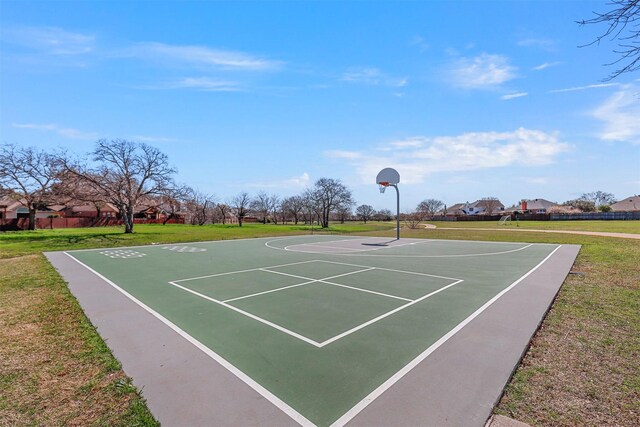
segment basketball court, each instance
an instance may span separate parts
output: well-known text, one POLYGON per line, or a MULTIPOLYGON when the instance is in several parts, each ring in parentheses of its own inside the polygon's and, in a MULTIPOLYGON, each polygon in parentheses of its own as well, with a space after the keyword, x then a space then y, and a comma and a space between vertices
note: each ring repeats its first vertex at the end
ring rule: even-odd
POLYGON ((571 245, 455 241, 348 236, 309 235, 289 237, 252 239, 48 253, 49 259, 67 280, 75 296, 148 401, 150 409, 164 425, 483 425, 574 261, 580 247, 571 245))

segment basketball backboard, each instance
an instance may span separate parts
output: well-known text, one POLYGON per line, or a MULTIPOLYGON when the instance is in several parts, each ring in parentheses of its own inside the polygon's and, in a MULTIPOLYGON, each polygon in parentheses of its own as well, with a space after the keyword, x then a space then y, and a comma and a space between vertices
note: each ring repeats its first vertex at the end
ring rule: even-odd
POLYGON ((376 178, 376 183, 380 184, 381 183, 385 183, 388 185, 395 185, 399 183, 400 179, 400 175, 395 169, 391 168, 383 168, 378 174, 376 178))

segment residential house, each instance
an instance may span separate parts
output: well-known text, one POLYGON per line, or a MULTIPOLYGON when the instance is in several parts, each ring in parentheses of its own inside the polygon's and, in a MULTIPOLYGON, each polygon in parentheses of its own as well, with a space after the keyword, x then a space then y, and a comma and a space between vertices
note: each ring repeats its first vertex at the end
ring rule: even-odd
POLYGON ((559 205, 555 203, 544 199, 539 198, 537 199, 523 199, 521 202, 521 211, 525 213, 540 214, 547 213, 550 208, 558 206, 559 205))
POLYGON ((466 215, 485 215, 498 214, 503 212, 505 207, 498 199, 482 199, 474 202, 470 204, 468 202, 464 205, 462 209, 466 215))
MULTIPOLYGON (((29 209, 26 200, 22 199, 18 200, 7 197, 0 198, 0 221, 3 223, 7 221, 23 218, 29 218, 29 209)), ((36 210, 36 218, 46 218, 53 214, 58 213, 53 208, 42 206, 36 210)))
POLYGON ((611 211, 615 212, 624 211, 640 211, 640 195, 634 195, 621 200, 617 202, 610 205, 611 211))
POLYGON ((446 216, 456 216, 463 215, 467 214, 463 211, 463 209, 465 205, 464 203, 458 203, 451 206, 446 209, 446 216))

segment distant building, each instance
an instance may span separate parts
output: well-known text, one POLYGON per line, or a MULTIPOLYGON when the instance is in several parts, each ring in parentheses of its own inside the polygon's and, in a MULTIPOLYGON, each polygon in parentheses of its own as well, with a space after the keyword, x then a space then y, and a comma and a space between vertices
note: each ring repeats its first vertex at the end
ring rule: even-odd
POLYGON ((634 195, 621 200, 611 205, 610 206, 612 211, 616 212, 625 211, 640 211, 640 195, 634 195))
POLYGON ((447 216, 452 216, 465 215, 465 212, 461 209, 466 205, 463 203, 457 203, 447 208, 446 213, 447 216))
POLYGON ((522 199, 521 204, 520 210, 523 212, 538 214, 542 214, 547 213, 550 208, 558 206, 556 203, 544 199, 538 198, 540 199, 522 199))

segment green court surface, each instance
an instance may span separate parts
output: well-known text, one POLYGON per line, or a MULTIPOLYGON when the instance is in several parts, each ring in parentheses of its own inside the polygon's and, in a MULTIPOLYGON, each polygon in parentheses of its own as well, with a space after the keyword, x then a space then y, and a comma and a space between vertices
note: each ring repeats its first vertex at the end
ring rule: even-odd
POLYGON ((344 424, 375 395, 382 393, 409 364, 423 357, 462 323, 467 322, 549 258, 559 245, 512 243, 477 242, 325 236, 288 237, 76 251, 67 254, 189 338, 210 350, 210 354, 227 362, 229 370, 255 389, 301 424, 319 425, 344 424))

